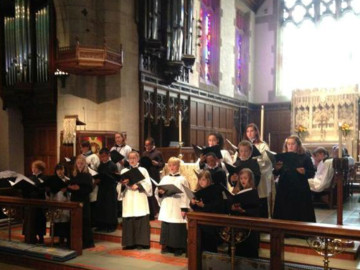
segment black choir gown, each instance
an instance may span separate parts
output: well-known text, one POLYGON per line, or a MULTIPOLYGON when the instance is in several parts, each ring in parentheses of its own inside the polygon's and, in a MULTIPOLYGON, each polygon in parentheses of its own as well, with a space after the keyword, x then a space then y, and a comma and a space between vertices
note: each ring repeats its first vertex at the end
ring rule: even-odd
MULTIPOLYGON (((143 152, 143 157, 147 157, 151 160, 154 160, 158 162, 157 166, 150 164, 146 165, 142 163, 141 166, 146 168, 148 172, 150 177, 154 180, 159 183, 160 181, 160 171, 164 168, 165 164, 162 154, 158 149, 155 148, 150 151, 147 151, 143 152)), ((153 192, 152 196, 148 197, 150 216, 149 215, 150 220, 154 220, 156 215, 159 213, 159 205, 156 198, 155 199, 155 195, 153 192)), ((154 191, 156 187, 154 183, 152 183, 152 187, 154 191)), ((141 163, 141 159, 140 162, 141 163)))
POLYGON ((218 166, 214 168, 208 168, 209 171, 211 175, 212 180, 214 184, 220 184, 226 187, 226 172, 219 166, 218 166))
POLYGON ((111 161, 105 163, 101 163, 98 168, 98 172, 100 176, 100 182, 98 185, 99 188, 98 191, 96 209, 95 214, 95 218, 96 224, 98 229, 103 230, 112 231, 116 229, 118 223, 117 216, 117 192, 116 190, 117 182, 116 178, 114 174, 118 172, 116 164, 111 161))
MULTIPOLYGON (((45 215, 46 209, 40 208, 30 207, 24 211, 24 216, 23 233, 25 236, 25 242, 28 243, 38 243, 36 242, 43 243, 43 236, 46 235, 46 217, 45 215), (35 238, 39 235, 39 239, 35 238)), ((36 175, 38 176, 33 175, 29 177, 35 184, 34 188, 30 190, 23 190, 21 195, 25 198, 32 199, 41 199, 45 200, 45 184, 47 177, 42 174, 36 175)))
POLYGON ((275 175, 280 175, 276 194, 274 210, 274 218, 279 219, 309 222, 316 222, 316 219, 312 202, 311 191, 308 183, 308 179, 313 177, 315 173, 315 170, 312 162, 309 156, 304 154, 302 155, 297 155, 296 161, 297 165, 291 164, 286 164, 284 161, 283 167, 279 170, 274 172, 275 175), (305 174, 301 174, 297 172, 296 167, 301 167, 305 168, 305 174))
MULTIPOLYGON (((255 217, 259 217, 260 211, 260 200, 256 189, 252 189, 239 194, 231 198, 228 201, 230 209, 233 204, 239 204, 241 208, 245 210, 245 212, 241 213, 237 211, 230 210, 231 215, 255 217)), ((258 258, 258 252, 259 248, 260 238, 259 232, 255 231, 250 231, 249 236, 245 240, 241 242, 236 244, 236 248, 235 253, 238 256, 254 258, 258 258)), ((248 233, 248 230, 240 230, 243 232, 248 233)))
POLYGON ((78 174, 70 179, 69 185, 74 185, 76 184, 80 186, 79 190, 69 190, 71 193, 71 201, 75 202, 79 202, 83 203, 83 225, 82 223, 83 230, 82 234, 83 248, 88 248, 94 246, 93 234, 91 228, 91 215, 89 195, 92 191, 93 188, 92 183, 92 176, 88 173, 76 173, 78 174))
MULTIPOLYGON (((67 187, 68 181, 68 179, 66 182, 55 174, 55 175, 49 177, 45 183, 46 191, 47 195, 50 196, 54 196, 64 188, 67 187)), ((63 214, 66 215, 68 210, 62 210, 63 212, 61 213, 58 221, 54 221, 54 236, 63 237, 69 239, 70 233, 70 223, 71 222, 62 220, 63 219, 67 219, 62 217, 63 214)), ((66 190, 63 194, 63 198, 65 202, 69 200, 69 194, 66 190)), ((62 202, 64 201, 60 201, 58 202, 62 202)))
POLYGON ((261 173, 259 165, 256 159, 250 158, 246 160, 241 160, 238 158, 233 165, 234 166, 236 167, 241 166, 242 168, 246 168, 250 169, 253 173, 255 178, 255 186, 257 187, 260 181, 261 177, 261 173))
MULTIPOLYGON (((204 203, 204 207, 200 207, 192 204, 190 205, 193 210, 197 212, 215 213, 220 214, 225 214, 226 210, 226 203, 223 197, 222 192, 223 188, 217 184, 213 184, 209 186, 196 192, 195 195, 196 200, 200 200, 204 203)), ((201 250, 213 252, 217 252, 218 245, 222 242, 220 236, 220 227, 212 226, 200 225, 201 239, 201 250)))

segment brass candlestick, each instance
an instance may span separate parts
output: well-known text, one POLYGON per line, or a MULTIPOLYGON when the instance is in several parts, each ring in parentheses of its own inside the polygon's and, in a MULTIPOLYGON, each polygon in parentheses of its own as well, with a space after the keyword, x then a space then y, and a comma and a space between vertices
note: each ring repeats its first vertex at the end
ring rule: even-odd
POLYGON ((335 256, 335 255, 343 252, 346 245, 345 244, 341 239, 335 239, 320 237, 317 237, 313 238, 308 238, 307 241, 308 245, 320 255, 324 257, 324 270, 328 270, 329 268, 329 262, 330 262, 329 258, 335 256))
POLYGON ((230 244, 231 256, 231 270, 235 270, 235 258, 236 244, 240 243, 244 241, 250 236, 251 230, 240 229, 236 229, 228 227, 225 227, 220 233, 220 237, 226 242, 230 244))

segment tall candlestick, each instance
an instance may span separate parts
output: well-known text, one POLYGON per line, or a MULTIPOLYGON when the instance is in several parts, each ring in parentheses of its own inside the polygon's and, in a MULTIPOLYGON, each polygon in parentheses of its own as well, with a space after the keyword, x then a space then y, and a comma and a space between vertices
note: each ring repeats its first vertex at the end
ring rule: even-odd
POLYGON ((338 127, 339 132, 339 136, 338 151, 338 157, 341 158, 342 158, 342 132, 341 128, 342 124, 340 122, 339 125, 339 129, 338 127))
POLYGON ((182 140, 182 114, 180 109, 179 112, 179 121, 178 119, 179 123, 179 145, 181 144, 182 140))
POLYGON ((263 141, 264 127, 264 105, 261 105, 261 112, 260 127, 260 137, 261 141, 263 141))
POLYGON ((76 157, 76 133, 75 131, 74 136, 73 151, 73 156, 76 157))

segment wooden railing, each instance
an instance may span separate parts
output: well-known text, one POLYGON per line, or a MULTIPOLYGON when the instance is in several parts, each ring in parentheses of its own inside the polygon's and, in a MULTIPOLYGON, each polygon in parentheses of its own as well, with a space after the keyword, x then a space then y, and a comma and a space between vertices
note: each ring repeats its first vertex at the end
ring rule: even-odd
POLYGON ((329 238, 334 238, 356 240, 360 240, 360 229, 354 227, 346 226, 300 222, 281 220, 258 218, 243 217, 214 214, 196 212, 192 212, 187 214, 188 220, 188 269, 193 270, 202 269, 201 265, 202 263, 200 244, 200 236, 199 225, 223 226, 225 227, 250 229, 256 231, 270 233, 270 269, 275 270, 280 270, 284 269, 284 234, 304 236, 315 236, 329 238))
MULTIPOLYGON (((0 196, 0 206, 5 208, 9 211, 13 209, 24 207, 33 207, 47 209, 51 210, 60 209, 70 210, 70 247, 71 249, 76 251, 78 255, 82 255, 82 207, 81 203, 75 202, 60 202, 44 200, 34 199, 26 199, 14 197, 6 196, 0 196)), ((11 231, 9 228, 9 237, 11 237, 11 231)))

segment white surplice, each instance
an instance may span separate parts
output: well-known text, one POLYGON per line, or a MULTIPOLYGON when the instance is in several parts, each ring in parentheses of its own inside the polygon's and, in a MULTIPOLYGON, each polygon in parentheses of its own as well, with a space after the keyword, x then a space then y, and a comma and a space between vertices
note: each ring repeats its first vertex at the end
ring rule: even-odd
POLYGON ((183 185, 189 188, 189 184, 185 177, 180 175, 181 176, 175 176, 167 175, 162 178, 159 185, 172 184, 179 188, 183 192, 181 193, 175 194, 171 196, 165 196, 165 195, 160 198, 158 192, 158 187, 155 191, 155 195, 158 200, 160 206, 160 210, 158 220, 170 223, 187 223, 186 219, 182 217, 181 212, 181 208, 189 208, 190 201, 186 195, 183 185))
MULTIPOLYGON (((128 186, 126 186, 125 190, 120 193, 120 200, 121 198, 123 203, 122 208, 122 218, 133 217, 139 217, 148 215, 150 213, 148 201, 147 197, 150 197, 152 194, 152 186, 151 182, 150 177, 146 169, 142 167, 138 167, 138 168, 145 178, 141 181, 136 184, 141 185, 144 190, 140 192, 139 190, 133 190, 128 186)), ((126 168, 121 171, 121 175, 122 174, 130 170, 126 168)))
POLYGON ((321 192, 325 189, 329 187, 334 174, 334 170, 332 165, 333 161, 333 159, 328 159, 324 161, 321 161, 318 165, 314 178, 312 178, 308 179, 311 191, 317 192, 321 192))

